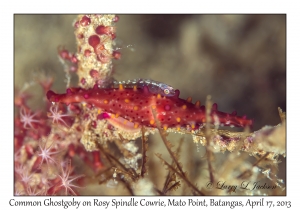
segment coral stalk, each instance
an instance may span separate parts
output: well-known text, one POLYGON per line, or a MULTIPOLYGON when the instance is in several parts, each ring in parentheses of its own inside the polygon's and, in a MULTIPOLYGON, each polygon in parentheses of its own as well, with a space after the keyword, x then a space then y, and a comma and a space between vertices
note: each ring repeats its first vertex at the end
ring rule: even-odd
POLYGON ((115 36, 116 38, 114 23, 118 20, 117 16, 113 15, 78 15, 74 25, 75 29, 75 33, 77 44, 77 51, 76 58, 78 63, 78 67, 77 74, 79 78, 79 86, 85 88, 91 88, 96 83, 100 85, 104 84, 110 79, 112 72, 112 58, 114 58, 115 52, 113 48, 114 42, 115 36))

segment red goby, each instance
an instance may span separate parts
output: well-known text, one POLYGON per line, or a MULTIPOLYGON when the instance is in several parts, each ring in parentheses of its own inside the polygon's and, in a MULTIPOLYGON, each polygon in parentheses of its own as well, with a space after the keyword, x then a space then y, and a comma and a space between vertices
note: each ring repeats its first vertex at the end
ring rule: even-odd
MULTIPOLYGON (((134 128, 137 128, 141 125, 152 127, 157 127, 153 116, 152 109, 155 109, 157 114, 156 118, 159 120, 163 128, 174 128, 186 127, 188 124, 192 130, 198 128, 206 122, 205 111, 205 107, 200 105, 198 100, 194 105, 190 97, 186 100, 179 98, 179 90, 175 90, 175 94, 172 96, 165 96, 151 92, 147 86, 141 88, 136 86, 129 88, 127 88, 120 84, 119 88, 99 88, 96 86, 90 89, 72 88, 68 88, 65 94, 57 94, 50 90, 47 93, 47 97, 49 101, 67 104, 76 103, 87 103, 102 110, 102 111, 113 114, 118 118, 123 118, 134 123, 134 128)), ((236 111, 231 114, 222 112, 217 110, 217 104, 213 104, 211 114, 212 123, 217 123, 224 126, 232 126, 241 127, 252 126, 253 121, 246 118, 247 117, 236 116, 236 111)))

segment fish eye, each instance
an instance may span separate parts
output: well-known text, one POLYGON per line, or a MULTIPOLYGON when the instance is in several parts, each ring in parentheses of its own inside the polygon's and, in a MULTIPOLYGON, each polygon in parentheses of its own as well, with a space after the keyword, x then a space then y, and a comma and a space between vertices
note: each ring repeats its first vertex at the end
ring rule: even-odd
POLYGON ((168 89, 164 89, 164 93, 167 94, 171 93, 170 92, 170 90, 168 89))

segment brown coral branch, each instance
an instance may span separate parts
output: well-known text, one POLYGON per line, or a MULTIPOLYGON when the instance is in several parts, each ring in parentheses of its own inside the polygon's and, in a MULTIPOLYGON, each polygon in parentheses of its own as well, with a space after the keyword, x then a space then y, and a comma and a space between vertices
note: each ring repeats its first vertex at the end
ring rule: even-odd
POLYGON ((134 171, 136 170, 128 169, 113 155, 108 152, 97 142, 96 143, 97 146, 101 152, 101 154, 104 154, 106 158, 107 158, 111 165, 111 166, 116 168, 121 171, 125 174, 127 175, 134 181, 138 179, 138 174, 134 171), (120 167, 117 167, 118 166, 120 167))
POLYGON ((146 154, 148 146, 147 139, 147 137, 145 135, 145 130, 143 126, 142 128, 142 158, 141 173, 141 177, 145 177, 144 176, 147 171, 146 166, 147 158, 146 154))
POLYGON ((251 175, 251 172, 252 168, 256 166, 270 154, 268 151, 265 155, 264 155, 259 159, 252 165, 251 169, 246 170, 235 178, 239 179, 245 178, 246 175, 251 175))
POLYGON ((207 158, 208 168, 209 172, 210 182, 213 183, 214 183, 213 169, 211 161, 213 158, 213 154, 211 150, 211 145, 210 143, 212 135, 211 130, 211 111, 212 105, 211 96, 207 96, 206 105, 206 117, 205 134, 207 143, 206 148, 207 154, 206 152, 207 158))
MULTIPOLYGON (((172 189, 174 188, 169 187, 168 189, 168 187, 172 181, 176 181, 176 177, 173 176, 175 176, 174 172, 169 171, 165 180, 164 186, 162 192, 165 194, 172 189)), ((181 138, 179 144, 177 148, 176 154, 179 154, 180 152, 181 147, 183 142, 183 138, 181 138)), ((173 160, 172 162, 172 166, 175 166, 175 164, 173 160)))
POLYGON ((167 149, 170 155, 177 167, 183 177, 186 177, 185 173, 183 172, 181 164, 179 163, 177 158, 179 158, 175 155, 176 154, 172 152, 171 147, 172 146, 170 142, 167 140, 166 135, 166 134, 161 128, 160 122, 158 120, 156 116, 158 116, 157 115, 156 111, 152 108, 152 113, 156 123, 158 131, 159 131, 161 138, 167 149))
POLYGON ((278 107, 278 110, 280 118, 282 123, 286 120, 286 116, 285 111, 284 113, 280 107, 278 107))
POLYGON ((167 189, 166 189, 164 193, 166 194, 167 192, 177 189, 179 186, 180 188, 180 181, 178 181, 176 182, 167 189))
POLYGON ((177 171, 174 167, 164 160, 161 156, 161 154, 156 153, 155 155, 161 160, 164 165, 165 165, 174 172, 183 180, 185 181, 187 185, 193 189, 194 191, 198 193, 198 195, 206 195, 202 192, 194 185, 184 176, 183 176, 181 172, 177 171))

